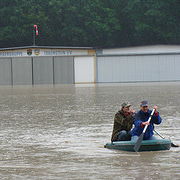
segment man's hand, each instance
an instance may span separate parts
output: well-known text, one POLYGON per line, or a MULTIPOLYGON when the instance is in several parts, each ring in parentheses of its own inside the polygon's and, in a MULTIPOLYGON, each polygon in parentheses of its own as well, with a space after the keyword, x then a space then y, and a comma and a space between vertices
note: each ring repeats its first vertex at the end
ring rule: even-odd
POLYGON ((145 126, 150 124, 150 122, 146 121, 147 122, 142 122, 142 125, 145 126))
POLYGON ((134 114, 135 112, 135 110, 134 109, 130 109, 130 113, 134 114))
POLYGON ((158 107, 156 105, 154 106, 155 112, 157 112, 158 107))
POLYGON ((142 122, 141 125, 142 128, 146 127, 145 126, 150 124, 147 120, 146 122, 142 122))

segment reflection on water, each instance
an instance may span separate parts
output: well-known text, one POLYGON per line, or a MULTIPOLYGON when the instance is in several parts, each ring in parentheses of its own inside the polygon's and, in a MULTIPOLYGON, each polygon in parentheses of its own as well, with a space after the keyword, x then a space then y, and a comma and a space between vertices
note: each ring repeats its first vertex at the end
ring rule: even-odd
POLYGON ((132 103, 134 108, 138 110, 140 101, 145 99, 149 101, 151 105, 157 104, 162 117, 164 120, 162 124, 156 127, 157 131, 166 138, 170 138, 175 144, 180 144, 180 108, 180 83, 146 83, 141 84, 113 84, 79 85, 42 86, 30 87, 26 86, 8 87, 0 87, 0 161, 0 179, 75 179, 79 180, 90 179, 131 179, 135 179, 139 180, 144 179, 180 179, 179 162, 179 152, 180 148, 173 148, 169 151, 149 152, 136 153, 105 149, 104 144, 110 141, 114 115, 123 101, 128 101, 132 103))

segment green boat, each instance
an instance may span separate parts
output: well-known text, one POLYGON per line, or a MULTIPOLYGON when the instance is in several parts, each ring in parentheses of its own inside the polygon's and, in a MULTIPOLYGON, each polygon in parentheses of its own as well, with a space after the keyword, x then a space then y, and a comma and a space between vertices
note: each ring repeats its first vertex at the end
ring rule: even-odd
MULTIPOLYGON (((167 139, 158 139, 156 140, 143 140, 140 147, 139 151, 141 152, 142 151, 154 151, 169 150, 171 147, 171 141, 167 139)), ((129 151, 133 152, 135 151, 134 148, 135 142, 131 141, 118 141, 114 142, 108 143, 103 147, 110 149, 113 149, 125 151, 129 151)))

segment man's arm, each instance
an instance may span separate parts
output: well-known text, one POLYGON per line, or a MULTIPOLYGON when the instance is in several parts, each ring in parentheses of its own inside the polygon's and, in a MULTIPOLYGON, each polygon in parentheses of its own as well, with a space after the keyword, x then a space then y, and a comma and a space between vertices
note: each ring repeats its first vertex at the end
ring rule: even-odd
POLYGON ((154 107, 155 111, 152 117, 151 122, 155 123, 156 124, 160 124, 162 121, 161 117, 159 116, 159 112, 157 110, 158 107, 155 105, 154 107))

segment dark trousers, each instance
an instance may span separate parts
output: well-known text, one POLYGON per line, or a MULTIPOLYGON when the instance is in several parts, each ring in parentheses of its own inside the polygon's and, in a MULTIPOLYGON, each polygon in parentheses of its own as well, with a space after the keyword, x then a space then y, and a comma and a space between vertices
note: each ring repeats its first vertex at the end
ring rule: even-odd
POLYGON ((130 141, 131 139, 131 135, 130 131, 127 131, 123 130, 121 131, 120 131, 117 137, 117 141, 130 141))

